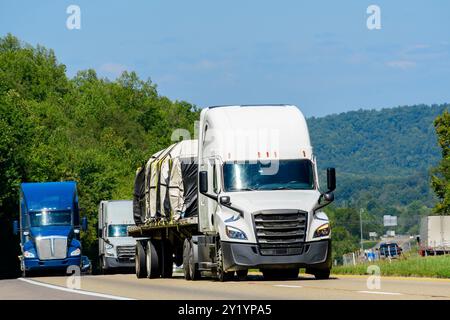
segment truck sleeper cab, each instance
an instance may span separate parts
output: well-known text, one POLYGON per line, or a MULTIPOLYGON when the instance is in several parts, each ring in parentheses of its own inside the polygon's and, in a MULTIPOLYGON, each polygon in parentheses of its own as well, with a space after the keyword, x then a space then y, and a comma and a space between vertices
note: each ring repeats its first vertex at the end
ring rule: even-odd
POLYGON ((26 276, 35 271, 54 270, 65 270, 70 266, 76 266, 81 267, 81 253, 80 230, 87 230, 87 219, 83 218, 80 226, 80 220, 76 182, 47 182, 45 183, 22 183, 20 189, 20 229, 19 222, 14 221, 14 233, 20 233, 20 244, 22 253, 20 257, 22 274, 26 276))

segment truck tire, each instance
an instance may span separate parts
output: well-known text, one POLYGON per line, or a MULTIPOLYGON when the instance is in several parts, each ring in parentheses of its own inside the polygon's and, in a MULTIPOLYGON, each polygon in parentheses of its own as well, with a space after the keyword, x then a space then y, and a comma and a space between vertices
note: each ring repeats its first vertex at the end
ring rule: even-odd
POLYGON ((324 280, 329 279, 330 275, 330 269, 326 269, 324 270, 317 270, 312 272, 313 276, 314 274, 315 279, 320 280, 324 280))
POLYGON ((236 271, 236 274, 239 281, 245 281, 247 279, 248 271, 249 270, 240 270, 236 271))
POLYGON ((223 282, 228 281, 233 279, 234 275, 234 271, 230 272, 227 272, 223 270, 223 256, 222 249, 219 247, 217 251, 217 255, 216 259, 217 265, 217 277, 220 282, 223 282))
POLYGON ((186 238, 184 241, 183 246, 183 268, 184 276, 185 280, 191 280, 189 269, 189 261, 190 247, 190 243, 189 239, 186 238))
POLYGON ((159 261, 157 252, 154 241, 150 240, 147 242, 146 251, 146 270, 147 270, 146 274, 147 278, 156 278, 160 276, 159 261))
POLYGON ((193 280, 197 280, 201 278, 201 274, 195 261, 195 256, 194 252, 195 246, 191 238, 189 245, 189 260, 188 260, 190 279, 193 280))
POLYGON ((261 271, 263 274, 265 280, 294 280, 298 278, 299 269, 297 268, 290 268, 288 269, 262 269, 261 271))
POLYGON ((146 260, 146 255, 144 247, 141 241, 137 241, 136 244, 135 261, 135 265, 136 277, 138 278, 142 278, 146 277, 147 273, 146 260))
POLYGON ((161 257, 160 261, 162 262, 161 268, 162 278, 172 278, 173 270, 173 255, 171 242, 167 240, 163 240, 161 243, 161 257))

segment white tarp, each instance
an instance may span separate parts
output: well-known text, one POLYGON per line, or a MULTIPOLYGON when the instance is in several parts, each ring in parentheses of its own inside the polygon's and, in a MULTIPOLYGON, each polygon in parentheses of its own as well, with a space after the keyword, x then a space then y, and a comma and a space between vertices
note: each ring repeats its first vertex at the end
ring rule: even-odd
POLYGON ((157 153, 147 162, 146 169, 146 195, 145 193, 146 201, 146 221, 153 218, 176 219, 180 218, 180 213, 185 211, 184 198, 184 189, 182 165, 188 158, 190 162, 197 157, 197 140, 183 140, 157 153))

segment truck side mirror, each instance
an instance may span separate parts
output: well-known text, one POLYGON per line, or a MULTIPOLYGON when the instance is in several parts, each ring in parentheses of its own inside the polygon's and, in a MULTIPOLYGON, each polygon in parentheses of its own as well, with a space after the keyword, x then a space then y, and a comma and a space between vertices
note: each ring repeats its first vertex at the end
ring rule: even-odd
POLYGON ((229 196, 221 196, 219 199, 220 204, 225 205, 229 205, 231 204, 231 200, 229 196))
POLYGON ((19 224, 17 220, 14 220, 13 223, 13 233, 14 235, 18 235, 19 231, 19 224))
POLYGON ((97 234, 98 238, 102 238, 103 236, 103 229, 98 229, 98 230, 97 234))
POLYGON ((88 227, 88 221, 86 217, 83 217, 82 220, 81 227, 83 231, 86 231, 88 227))
POLYGON ((199 174, 199 187, 200 193, 207 193, 208 191, 208 172, 206 171, 200 171, 199 174))
POLYGON ((327 168, 327 183, 328 191, 334 191, 336 188, 336 177, 335 168, 327 168))

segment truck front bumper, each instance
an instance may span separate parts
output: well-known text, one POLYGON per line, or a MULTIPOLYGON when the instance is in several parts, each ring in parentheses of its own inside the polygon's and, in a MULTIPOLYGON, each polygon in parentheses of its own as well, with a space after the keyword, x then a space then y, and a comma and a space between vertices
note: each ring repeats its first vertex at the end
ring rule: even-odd
POLYGON ((47 270, 49 269, 56 270, 58 269, 63 270, 72 265, 79 266, 81 265, 81 256, 76 257, 71 257, 63 259, 47 260, 42 260, 35 258, 28 258, 24 259, 24 266, 26 271, 30 271, 47 270))
POLYGON ((135 267, 135 263, 134 259, 120 259, 113 257, 105 257, 106 268, 108 269, 111 268, 133 268, 135 267))
POLYGON ((322 241, 307 242, 303 244, 304 248, 302 254, 286 255, 262 255, 257 244, 251 244, 228 242, 221 242, 221 245, 224 257, 224 269, 229 271, 253 268, 292 268, 296 267, 300 268, 331 269, 331 240, 320 240, 322 241))

